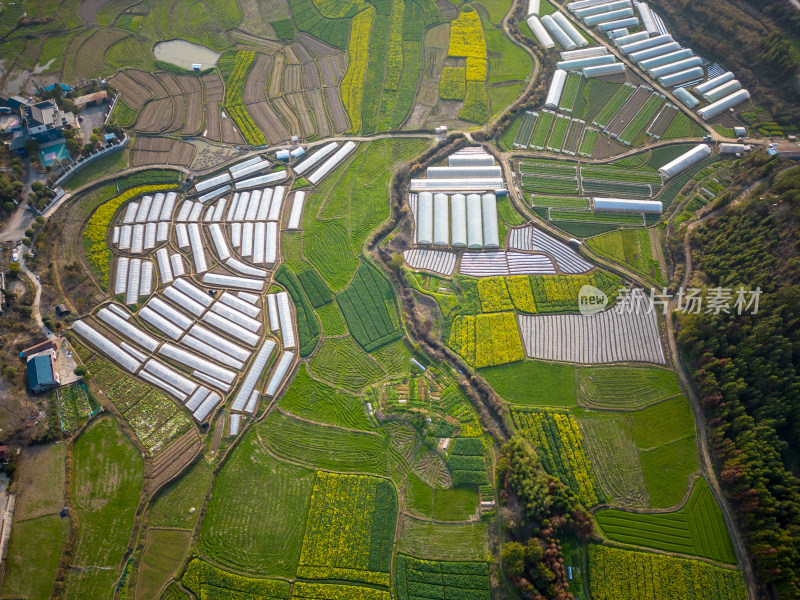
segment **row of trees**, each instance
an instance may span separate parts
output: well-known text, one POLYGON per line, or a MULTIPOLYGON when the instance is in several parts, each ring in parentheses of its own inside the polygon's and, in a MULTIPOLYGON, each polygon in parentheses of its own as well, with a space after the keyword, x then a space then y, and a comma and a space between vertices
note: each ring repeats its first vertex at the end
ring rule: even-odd
POLYGON ((748 199, 698 228, 692 236, 693 262, 708 287, 762 289, 757 315, 750 311, 681 316, 679 341, 694 367, 694 379, 706 412, 712 446, 726 491, 734 504, 762 582, 775 588, 780 598, 800 598, 800 480, 797 476, 797 457, 800 450, 800 278, 800 167, 789 168, 775 158, 768 162, 762 153, 744 162, 737 178, 740 184, 756 183, 748 199))

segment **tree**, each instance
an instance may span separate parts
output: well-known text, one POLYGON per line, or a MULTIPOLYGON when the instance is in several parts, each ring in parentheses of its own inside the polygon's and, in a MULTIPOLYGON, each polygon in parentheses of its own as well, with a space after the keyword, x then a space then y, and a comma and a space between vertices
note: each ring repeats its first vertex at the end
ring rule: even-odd
POLYGON ((502 545, 501 556, 503 566, 510 577, 519 577, 525 572, 525 548, 519 542, 508 542, 502 545))
POLYGON ((33 158, 39 153, 41 148, 40 143, 36 140, 30 137, 25 143, 24 147, 25 151, 29 156, 33 158))
POLYGON ((73 370, 74 374, 80 377, 85 376, 88 370, 85 366, 81 365, 79 365, 73 370))

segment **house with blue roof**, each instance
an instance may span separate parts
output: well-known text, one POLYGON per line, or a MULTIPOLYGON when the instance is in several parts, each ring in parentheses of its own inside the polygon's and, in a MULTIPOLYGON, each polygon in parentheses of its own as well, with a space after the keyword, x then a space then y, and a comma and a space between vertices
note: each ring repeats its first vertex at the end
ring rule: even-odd
POLYGON ((31 391, 37 394, 54 388, 60 386, 59 376, 55 364, 55 353, 52 351, 45 352, 28 357, 27 364, 28 386, 31 391))

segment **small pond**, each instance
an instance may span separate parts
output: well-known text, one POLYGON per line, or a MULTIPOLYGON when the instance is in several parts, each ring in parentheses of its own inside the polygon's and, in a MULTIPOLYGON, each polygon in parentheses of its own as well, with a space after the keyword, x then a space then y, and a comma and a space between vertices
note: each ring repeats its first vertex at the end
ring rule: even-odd
POLYGON ((153 49, 156 60, 164 61, 185 69, 191 70, 193 64, 202 64, 201 70, 210 68, 216 64, 221 54, 214 51, 204 46, 183 40, 170 40, 157 43, 153 49))

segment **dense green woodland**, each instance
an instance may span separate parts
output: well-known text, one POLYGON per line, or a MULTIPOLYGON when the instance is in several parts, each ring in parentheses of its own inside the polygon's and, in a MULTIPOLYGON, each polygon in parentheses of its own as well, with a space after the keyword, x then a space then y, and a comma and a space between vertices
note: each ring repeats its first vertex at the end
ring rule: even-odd
POLYGON ((800 598, 800 480, 797 475, 800 432, 800 254, 800 166, 790 168, 774 159, 767 163, 762 155, 745 163, 739 176, 741 183, 758 182, 745 201, 706 223, 693 234, 693 259, 709 286, 761 288, 762 293, 758 315, 704 314, 683 318, 679 340, 695 368, 695 382, 708 415, 712 445, 723 479, 750 544, 750 552, 764 582, 773 583, 781 598, 800 598))

